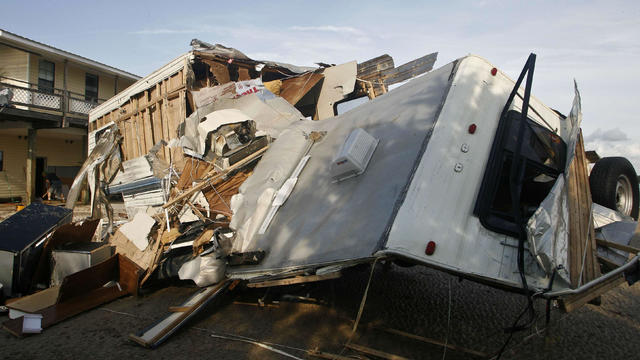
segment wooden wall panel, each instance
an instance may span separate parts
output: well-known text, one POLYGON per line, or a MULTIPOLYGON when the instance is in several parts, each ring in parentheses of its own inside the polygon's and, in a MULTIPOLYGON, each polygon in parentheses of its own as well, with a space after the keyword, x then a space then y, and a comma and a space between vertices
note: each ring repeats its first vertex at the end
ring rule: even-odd
POLYGON ((576 287, 599 277, 601 273, 596 257, 596 248, 594 226, 591 211, 592 202, 589 184, 587 163, 582 136, 581 132, 576 146, 574 160, 570 166, 568 187, 569 201, 569 262, 572 287, 576 287))

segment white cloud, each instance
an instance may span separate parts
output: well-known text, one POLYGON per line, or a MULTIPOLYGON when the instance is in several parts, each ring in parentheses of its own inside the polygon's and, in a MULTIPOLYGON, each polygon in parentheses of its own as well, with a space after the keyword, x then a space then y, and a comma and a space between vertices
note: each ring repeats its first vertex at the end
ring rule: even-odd
POLYGON ((601 139, 593 140, 585 140, 585 150, 594 150, 602 157, 619 156, 627 158, 633 165, 636 170, 636 173, 640 172, 640 144, 630 140, 620 141, 619 140, 613 141, 606 141, 601 139))
POLYGON ((597 128, 594 132, 585 137, 585 141, 590 141, 594 142, 598 141, 607 142, 616 142, 625 141, 629 140, 627 134, 618 128, 608 129, 610 130, 604 130, 597 128))
POLYGON ((322 26, 292 26, 288 29, 296 31, 308 31, 325 32, 329 32, 343 34, 364 35, 364 32, 358 29, 352 27, 344 26, 339 26, 326 25, 322 26))
POLYGON ((160 35, 181 34, 187 34, 199 32, 198 30, 192 29, 172 29, 160 28, 158 29, 147 29, 135 31, 131 32, 131 34, 140 35, 160 35))

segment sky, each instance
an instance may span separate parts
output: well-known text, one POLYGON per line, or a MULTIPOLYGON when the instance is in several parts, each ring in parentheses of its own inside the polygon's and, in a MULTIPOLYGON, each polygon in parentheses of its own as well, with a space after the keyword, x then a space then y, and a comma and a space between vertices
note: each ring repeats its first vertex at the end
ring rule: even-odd
POLYGON ((602 156, 626 156, 640 170, 640 116, 635 107, 640 101, 640 5, 639 1, 504 1, 494 0, 404 1, 262 1, 226 2, 214 1, 79 1, 3 0, 0 28, 107 64, 141 76, 145 76, 190 49, 189 42, 194 38, 233 47, 255 59, 280 61, 312 67, 315 62, 340 63, 355 60, 361 62, 385 53, 393 56, 396 66, 430 53, 439 52, 436 68, 471 53, 482 56, 513 78, 517 77, 530 52, 538 54, 533 83, 533 94, 547 105, 566 114, 570 111, 575 78, 582 96, 583 130, 587 149, 595 150, 602 156))

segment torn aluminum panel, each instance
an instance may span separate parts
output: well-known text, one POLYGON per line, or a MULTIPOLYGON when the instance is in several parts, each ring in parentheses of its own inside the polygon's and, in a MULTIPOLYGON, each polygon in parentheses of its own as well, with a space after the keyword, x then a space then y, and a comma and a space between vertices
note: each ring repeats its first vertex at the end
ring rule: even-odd
POLYGON ((51 280, 51 286, 56 286, 60 285, 65 277, 90 267, 94 266, 99 263, 106 260, 112 256, 112 251, 110 246, 103 242, 80 242, 78 243, 68 244, 56 249, 51 252, 51 261, 53 265, 51 280))
POLYGON ((633 218, 625 215, 617 211, 603 206, 593 202, 592 205, 592 211, 593 215, 594 227, 596 230, 609 224, 619 221, 633 221, 633 218))
MULTIPOLYGON (((96 167, 101 164, 107 161, 110 157, 114 156, 120 158, 118 146, 120 138, 116 126, 106 127, 98 140, 95 146, 83 164, 72 184, 67 198, 66 205, 67 210, 73 208, 82 189, 82 184, 86 176, 91 190, 91 200, 92 204, 96 204, 96 197, 95 193, 97 188, 96 180, 96 167)), ((92 215, 94 208, 96 206, 92 206, 92 215)))
POLYGON ((568 200, 564 177, 559 177, 548 195, 530 218, 527 224, 527 233, 529 244, 529 250, 547 274, 551 275, 555 269, 561 277, 570 283, 568 256, 568 200))
POLYGON ((354 61, 339 65, 327 68, 323 71, 324 79, 319 97, 317 103, 317 111, 314 119, 319 120, 329 118, 335 116, 334 104, 345 98, 354 91, 357 71, 357 63, 354 61))
MULTIPOLYGON (((564 176, 558 178, 551 191, 528 221, 527 228, 527 235, 530 245, 529 250, 549 276, 555 271, 565 280, 570 283, 568 254, 569 238, 568 234, 569 228, 569 217, 567 188, 570 164, 574 156, 574 151, 567 151, 567 157, 564 176)), ((572 109, 569 116, 565 121, 568 127, 567 138, 568 149, 574 149, 577 141, 582 115, 580 94, 576 86, 572 109)))
MULTIPOLYGON (((629 245, 637 225, 635 221, 632 220, 628 221, 618 221, 610 223, 596 230, 596 238, 604 240, 608 242, 616 243, 622 245, 629 245)), ((629 258, 629 252, 627 252, 609 247, 598 246, 597 251, 598 255, 605 258, 621 267, 629 258)))
POLYGON ((212 110, 235 109, 240 111, 256 122, 256 129, 267 134, 273 138, 277 138, 282 131, 298 121, 305 120, 303 115, 294 107, 285 100, 279 97, 265 100, 261 100, 259 96, 255 94, 249 94, 236 99, 221 99, 213 104, 212 110))

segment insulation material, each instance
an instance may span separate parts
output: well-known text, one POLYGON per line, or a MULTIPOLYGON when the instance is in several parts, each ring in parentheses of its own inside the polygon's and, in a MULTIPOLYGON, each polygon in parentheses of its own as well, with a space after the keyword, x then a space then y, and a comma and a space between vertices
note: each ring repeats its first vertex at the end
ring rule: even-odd
POLYGON ((152 228, 156 221, 151 217, 145 213, 141 212, 138 212, 131 221, 122 225, 119 229, 140 251, 144 251, 147 247, 149 243, 148 240, 148 236, 152 228))
POLYGON ((219 282, 224 279, 226 268, 226 260, 216 258, 217 254, 214 253, 203 256, 198 256, 182 265, 178 272, 180 280, 192 280, 200 287, 205 287, 219 282))

